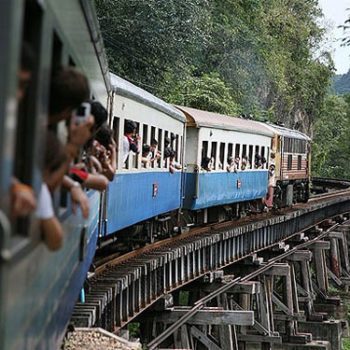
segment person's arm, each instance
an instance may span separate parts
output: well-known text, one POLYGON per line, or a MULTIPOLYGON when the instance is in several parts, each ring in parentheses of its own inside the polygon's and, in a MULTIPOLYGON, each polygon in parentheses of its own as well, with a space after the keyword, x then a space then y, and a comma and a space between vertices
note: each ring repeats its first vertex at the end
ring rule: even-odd
POLYGON ((97 174, 89 174, 87 178, 84 182, 83 185, 88 188, 93 189, 100 191, 104 191, 108 186, 109 182, 105 175, 97 174))
POLYGON ((54 217, 46 219, 42 219, 40 220, 40 224, 43 236, 44 241, 48 248, 53 251, 60 249, 62 245, 64 233, 61 225, 57 218, 54 215, 54 217))
POLYGON ((14 218, 19 217, 23 217, 28 215, 35 210, 36 206, 36 201, 34 193, 31 187, 27 185, 22 183, 16 178, 12 178, 11 191, 11 213, 14 218))
POLYGON ((70 191, 72 201, 72 205, 73 213, 76 213, 76 207, 78 204, 81 208, 83 217, 87 219, 89 215, 89 203, 88 198, 82 189, 79 183, 72 180, 69 176, 65 175, 63 179, 62 184, 64 187, 70 191))

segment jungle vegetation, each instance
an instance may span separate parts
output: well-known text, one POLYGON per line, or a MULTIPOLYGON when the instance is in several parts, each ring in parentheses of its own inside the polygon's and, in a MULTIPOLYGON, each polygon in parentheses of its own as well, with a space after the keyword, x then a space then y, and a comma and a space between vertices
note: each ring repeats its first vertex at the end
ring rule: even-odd
POLYGON ((321 50, 322 40, 326 32, 322 25, 322 13, 316 0, 129 0, 95 0, 111 71, 145 89, 168 102, 231 115, 252 115, 255 119, 281 123, 309 134, 314 138, 314 174, 350 178, 350 164, 347 160, 350 150, 349 130, 350 98, 346 96, 334 96, 329 93, 334 73, 333 63, 329 53, 321 50))

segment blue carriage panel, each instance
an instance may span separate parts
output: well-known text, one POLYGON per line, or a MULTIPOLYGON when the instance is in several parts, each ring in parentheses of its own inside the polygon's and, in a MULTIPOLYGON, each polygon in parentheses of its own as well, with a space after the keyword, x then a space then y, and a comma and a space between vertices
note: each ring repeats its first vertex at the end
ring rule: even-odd
POLYGON ((195 210, 215 206, 263 198, 267 194, 268 178, 268 171, 248 171, 250 170, 236 173, 221 172, 215 173, 187 173, 185 176, 185 191, 184 208, 195 210))
POLYGON ((141 172, 136 173, 121 173, 116 175, 109 187, 108 202, 108 221, 107 234, 113 233, 121 229, 153 217, 179 208, 181 201, 181 172, 176 172, 172 174, 169 172, 141 172))

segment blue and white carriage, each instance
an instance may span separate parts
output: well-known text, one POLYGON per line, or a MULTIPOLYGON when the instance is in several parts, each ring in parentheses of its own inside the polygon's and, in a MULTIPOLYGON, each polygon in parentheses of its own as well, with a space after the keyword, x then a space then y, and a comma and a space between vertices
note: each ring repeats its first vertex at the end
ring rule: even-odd
POLYGON ((185 113, 187 120, 186 157, 185 189, 184 209, 199 210, 204 209, 204 217, 208 208, 222 206, 250 201, 262 198, 266 195, 268 180, 268 164, 272 133, 266 126, 254 121, 236 118, 186 107, 178 107, 185 113), (239 166, 236 173, 227 171, 229 157, 240 158, 239 166), (212 170, 208 171, 201 168, 201 164, 204 157, 210 158, 212 163, 212 170), (255 167, 255 159, 257 154, 267 160, 260 168, 255 167), (246 156, 248 165, 242 171, 242 160, 246 156))
POLYGON ((165 143, 166 138, 171 139, 171 147, 175 152, 175 159, 181 163, 183 157, 185 125, 185 117, 179 110, 121 78, 111 74, 111 81, 113 88, 113 99, 112 122, 118 148, 118 168, 114 180, 109 186, 106 218, 106 233, 110 234, 132 225, 168 212, 175 211, 181 207, 181 171, 171 173, 169 168, 170 164, 169 159, 164 157, 165 143), (158 150, 160 154, 160 159, 145 167, 141 160, 141 151, 137 154, 131 151, 125 163, 122 155, 125 120, 131 120, 137 124, 137 131, 140 137, 140 149, 143 144, 150 145, 152 139, 156 139, 158 143, 158 150))

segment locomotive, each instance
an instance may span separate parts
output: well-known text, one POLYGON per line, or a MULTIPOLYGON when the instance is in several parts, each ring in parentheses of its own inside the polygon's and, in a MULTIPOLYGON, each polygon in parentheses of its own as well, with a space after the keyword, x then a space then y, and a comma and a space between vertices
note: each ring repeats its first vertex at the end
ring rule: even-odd
POLYGON ((261 201, 267 194, 270 164, 274 163, 276 181, 275 202, 276 206, 289 206, 294 202, 308 200, 310 170, 310 140, 305 134, 279 126, 199 110, 183 106, 173 106, 117 76, 109 73, 94 7, 90 0, 14 0, 0 3, 0 22, 3 26, 0 62, 1 79, 0 120, 0 277, 0 349, 55 349, 60 345, 72 311, 94 257, 96 248, 122 237, 138 236, 142 241, 152 242, 157 238, 174 234, 191 225, 234 219, 247 212, 250 205, 261 201), (84 220, 80 214, 73 215, 69 199, 65 201, 56 198, 56 214, 67 234, 63 247, 58 252, 50 252, 42 242, 36 218, 31 217, 21 226, 10 217, 9 190, 13 173, 32 186, 37 194, 41 186, 42 131, 41 126, 47 117, 48 97, 47 90, 53 69, 60 65, 77 66, 88 78, 94 98, 105 104, 109 111, 109 121, 117 146, 117 171, 107 191, 101 193, 91 190, 87 191, 91 212, 88 220, 84 220), (16 89, 21 43, 24 39, 31 43, 38 54, 28 114, 19 114, 16 108, 16 89), (157 159, 146 167, 142 161, 142 154, 129 152, 126 161, 123 152, 124 126, 129 120, 135 123, 141 144, 151 145, 153 139, 157 141, 157 159), (182 166, 173 170, 166 149, 172 149, 174 161, 182 166), (237 169, 228 172, 231 158, 237 158, 237 169), (202 166, 203 158, 210 158, 211 169, 202 166), (23 159, 21 168, 16 170, 17 161, 23 159))

